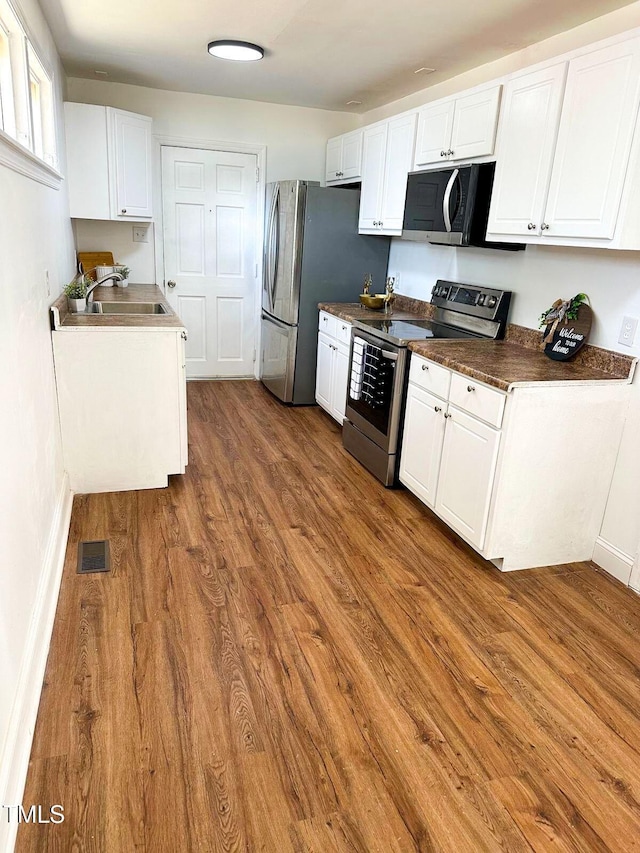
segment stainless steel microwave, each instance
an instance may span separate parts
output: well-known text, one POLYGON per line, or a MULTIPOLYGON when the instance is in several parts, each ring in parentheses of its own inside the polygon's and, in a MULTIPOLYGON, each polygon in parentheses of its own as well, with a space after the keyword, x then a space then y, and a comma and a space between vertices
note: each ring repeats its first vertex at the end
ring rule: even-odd
POLYGON ((512 250, 524 249, 525 245, 489 242, 485 239, 496 163, 489 162, 429 171, 412 172, 408 176, 402 238, 410 240, 457 246, 473 246, 512 250))

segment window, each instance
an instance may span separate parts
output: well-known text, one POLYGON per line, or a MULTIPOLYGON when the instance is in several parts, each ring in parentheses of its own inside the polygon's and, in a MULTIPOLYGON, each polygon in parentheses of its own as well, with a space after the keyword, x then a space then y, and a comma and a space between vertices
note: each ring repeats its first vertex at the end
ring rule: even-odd
POLYGON ((32 45, 27 41, 27 56, 29 72, 29 88, 30 96, 32 149, 35 154, 53 167, 57 166, 55 136, 53 88, 51 78, 38 58, 32 45))
POLYGON ((46 69, 29 38, 10 0, 0 0, 0 130, 26 148, 52 168, 57 168, 55 122, 54 117, 55 107, 52 75, 46 69))

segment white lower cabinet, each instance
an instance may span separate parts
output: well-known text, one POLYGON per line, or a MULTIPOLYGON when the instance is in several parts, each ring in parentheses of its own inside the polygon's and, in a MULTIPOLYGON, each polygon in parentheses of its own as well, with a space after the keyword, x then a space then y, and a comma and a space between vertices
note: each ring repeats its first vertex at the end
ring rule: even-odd
POLYGON ((517 385, 505 393, 412 353, 406 405, 399 474, 401 482, 482 555, 504 571, 590 560, 601 525, 625 419, 631 385, 622 382, 562 383, 534 383, 517 385))
POLYGON ((184 331, 178 329, 146 330, 107 328, 83 330, 76 328, 56 331, 52 334, 64 460, 72 490, 77 493, 91 493, 167 487, 168 475, 184 473, 187 462, 187 424, 184 331))
POLYGON ((346 400, 349 366, 349 347, 351 324, 321 311, 319 325, 316 382, 316 402, 324 409, 341 425, 345 417, 346 400))

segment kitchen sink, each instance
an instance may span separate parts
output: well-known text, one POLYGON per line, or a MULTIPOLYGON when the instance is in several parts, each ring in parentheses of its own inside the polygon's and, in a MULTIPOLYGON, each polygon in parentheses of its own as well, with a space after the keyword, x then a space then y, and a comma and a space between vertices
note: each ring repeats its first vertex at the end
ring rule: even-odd
POLYGON ((89 313, 95 313, 125 315, 164 315, 168 313, 164 305, 159 303, 145 302, 105 302, 93 301, 88 307, 89 313))

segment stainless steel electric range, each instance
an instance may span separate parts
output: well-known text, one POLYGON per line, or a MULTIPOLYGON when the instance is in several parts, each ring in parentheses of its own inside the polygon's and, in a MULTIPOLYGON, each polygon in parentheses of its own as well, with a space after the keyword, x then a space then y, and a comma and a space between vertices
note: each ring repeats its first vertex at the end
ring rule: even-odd
POLYGON ((345 418, 342 435, 344 447, 387 487, 396 485, 409 359, 408 343, 416 340, 453 338, 468 338, 494 340, 504 337, 511 296, 511 292, 438 280, 433 289, 431 301, 435 308, 434 319, 394 319, 393 315, 358 319, 353 322, 351 337, 350 362, 345 418))

